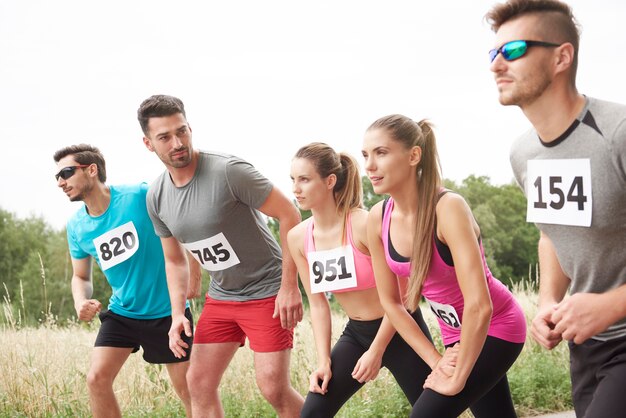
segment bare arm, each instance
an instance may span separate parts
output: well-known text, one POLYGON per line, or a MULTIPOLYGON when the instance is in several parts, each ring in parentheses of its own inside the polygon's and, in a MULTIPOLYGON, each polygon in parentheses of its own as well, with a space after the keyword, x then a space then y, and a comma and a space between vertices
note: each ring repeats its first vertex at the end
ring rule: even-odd
POLYGON ((463 320, 461 330, 460 345, 455 369, 451 376, 446 376, 441 373, 434 373, 428 378, 425 386, 430 388, 444 395, 453 396, 462 390, 483 348, 487 335, 493 309, 485 275, 478 239, 479 233, 470 209, 466 202, 458 195, 451 194, 441 198, 437 206, 438 229, 443 242, 447 244, 451 251, 457 278, 464 299, 463 320))
MULTIPOLYGON (((386 349, 396 332, 387 315, 385 315, 373 341, 369 348, 358 360, 352 373, 352 377, 361 383, 373 380, 377 377, 382 365, 382 358, 386 349)), ((362 251, 369 253, 369 249, 367 235, 368 212, 363 210, 355 211, 351 215, 352 233, 354 241, 358 243, 362 251)))
POLYGON ((372 258, 377 287, 381 303, 390 321, 402 337, 425 362, 432 368, 436 366, 441 356, 434 346, 424 334, 406 309, 404 303, 405 286, 388 267, 386 263, 381 237, 382 204, 380 203, 372 208, 368 217, 367 231, 369 248, 372 258))
POLYGON ((367 351, 359 358, 352 373, 352 377, 361 383, 364 383, 373 380, 377 377, 382 365, 382 358, 388 345, 395 334, 396 331, 388 317, 385 315, 374 339, 367 351))
POLYGON ((554 330, 555 326, 552 317, 552 313, 556 304, 560 302, 564 297, 570 284, 570 280, 563 271, 558 260, 554 246, 549 237, 542 232, 539 239, 538 248, 540 271, 539 302, 538 310, 536 315, 532 322, 531 330, 531 334, 536 341, 547 349, 551 349, 558 345, 562 339, 561 333, 554 330))
POLYGON ((300 222, 301 218, 297 208, 286 197, 281 191, 274 187, 259 210, 266 215, 278 219, 282 253, 282 278, 281 287, 277 296, 274 318, 280 316, 281 324, 286 329, 294 328, 303 317, 302 299, 297 282, 297 271, 295 263, 290 253, 288 244, 287 233, 300 222))
POLYGON ((329 304, 324 293, 311 294, 308 264, 305 255, 303 254, 305 229, 303 223, 290 230, 288 234, 288 245, 297 267, 300 279, 307 294, 310 305, 311 320, 316 348, 318 365, 317 369, 311 373, 309 391, 316 393, 325 394, 332 375, 331 370, 331 337, 332 329, 331 316, 329 304), (320 379, 322 382, 320 386, 320 379))
POLYGON ((189 282, 189 268, 186 254, 181 244, 173 237, 162 238, 161 239, 164 255, 168 288, 172 310, 172 324, 169 333, 169 343, 170 349, 176 357, 180 358, 186 356, 184 349, 189 347, 180 337, 180 333, 184 331, 187 336, 192 336, 191 327, 189 321, 185 316, 186 298, 189 282))
POLYGON ((188 299, 193 299, 201 296, 202 292, 202 268, 198 262, 191 254, 187 252, 187 257, 189 268, 189 284, 186 297, 188 299))
POLYGON ((539 308, 548 305, 552 305, 561 301, 564 297, 570 284, 570 279, 566 276, 561 267, 557 257, 554 245, 548 236, 541 232, 538 247, 540 271, 539 308))
POLYGON ((93 290, 91 268, 92 257, 86 257, 81 259, 76 259, 72 258, 73 275, 72 276, 71 286, 75 309, 79 320, 87 321, 91 321, 96 314, 101 310, 101 304, 98 300, 92 299, 93 290))

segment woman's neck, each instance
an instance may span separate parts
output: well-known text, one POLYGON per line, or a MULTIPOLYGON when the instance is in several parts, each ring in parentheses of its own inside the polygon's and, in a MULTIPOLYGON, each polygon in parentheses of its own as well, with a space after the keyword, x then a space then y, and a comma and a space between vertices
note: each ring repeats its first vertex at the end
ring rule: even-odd
POLYGON ((415 216, 417 209, 418 191, 414 184, 407 184, 407 186, 400 189, 396 191, 390 192, 390 196, 394 199, 394 211, 396 211, 404 216, 415 216))
POLYGON ((333 204, 324 205, 320 207, 311 209, 312 215, 315 223, 315 227, 321 230, 329 230, 333 229, 336 225, 342 221, 341 214, 336 206, 333 201, 333 204))

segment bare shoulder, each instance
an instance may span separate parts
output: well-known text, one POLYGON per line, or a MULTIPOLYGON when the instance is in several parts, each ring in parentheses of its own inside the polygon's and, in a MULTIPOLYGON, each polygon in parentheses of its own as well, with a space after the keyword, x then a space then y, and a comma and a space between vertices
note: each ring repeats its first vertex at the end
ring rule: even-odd
POLYGON ((364 209, 358 208, 357 209, 353 209, 350 214, 351 216, 351 222, 354 226, 365 227, 367 223, 368 215, 368 211, 364 209))
POLYGON ((371 223, 371 219, 380 221, 382 219, 382 215, 383 205, 384 201, 381 201, 377 203, 370 209, 368 217, 371 223))
POLYGON ((460 235, 471 234, 477 237, 480 235, 480 230, 469 205, 463 197, 456 193, 447 193, 441 197, 436 207, 437 225, 437 235, 446 245, 451 245, 450 240, 453 240, 460 235))
POLYGON ((351 211, 351 226, 353 239, 360 251, 367 252, 367 229, 368 211, 361 209, 355 209, 351 211))
POLYGON ((461 215, 462 216, 472 212, 471 211, 468 204, 464 198, 460 195, 454 192, 450 192, 443 195, 439 200, 437 204, 436 209, 437 217, 441 219, 446 218, 451 216, 453 217, 461 215))
POLYGON ((287 236, 288 243, 292 252, 294 248, 298 248, 302 249, 306 232, 307 225, 310 220, 306 220, 301 222, 289 230, 287 236))

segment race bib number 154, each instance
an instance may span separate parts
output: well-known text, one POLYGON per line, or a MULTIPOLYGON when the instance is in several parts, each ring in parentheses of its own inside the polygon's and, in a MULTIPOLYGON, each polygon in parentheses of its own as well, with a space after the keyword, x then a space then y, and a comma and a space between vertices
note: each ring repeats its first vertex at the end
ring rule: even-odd
POLYGON ((590 163, 590 159, 564 159, 560 160, 528 160, 527 165, 526 193, 527 197, 527 222, 590 227, 592 219, 592 189, 590 163))

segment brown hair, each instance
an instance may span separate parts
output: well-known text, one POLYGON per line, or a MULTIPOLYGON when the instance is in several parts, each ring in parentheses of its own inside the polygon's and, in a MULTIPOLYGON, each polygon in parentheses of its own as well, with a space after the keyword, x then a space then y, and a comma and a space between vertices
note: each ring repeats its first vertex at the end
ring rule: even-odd
POLYGON ((363 194, 361 180, 357 162, 353 157, 346 153, 342 152, 338 153, 331 147, 324 143, 318 142, 314 142, 300 148, 293 157, 306 159, 312 163, 321 178, 326 178, 332 174, 336 176, 337 180, 333 189, 333 194, 338 212, 344 220, 344 236, 345 234, 345 220, 349 211, 353 209, 362 207, 363 194))
POLYGON ((105 183, 106 181, 106 166, 104 158, 99 149, 93 146, 86 144, 77 144, 79 145, 74 145, 63 148, 55 152, 53 156, 54 161, 58 163, 62 159, 68 155, 72 155, 74 159, 78 164, 85 165, 96 164, 98 171, 98 178, 100 182, 105 183))
POLYGON ((153 117, 160 117, 169 116, 180 113, 186 118, 186 115, 183 102, 179 99, 175 97, 167 95, 153 95, 142 102, 137 112, 137 117, 143 132, 148 137, 148 127, 149 119, 153 117))
POLYGON ((380 118, 371 125, 368 130, 382 129, 388 133, 391 138, 399 142, 408 150, 417 145, 422 151, 421 159, 416 167, 417 177, 416 187, 417 191, 417 213, 415 221, 412 252, 411 257, 411 270, 407 292, 407 305, 412 311, 418 308, 423 283, 429 270, 432 253, 432 243, 436 215, 435 210, 438 195, 442 186, 441 167, 436 145, 436 139, 431 125, 426 119, 416 122, 405 116, 396 114, 380 118))
POLYGON ((495 33, 502 25, 508 21, 523 16, 532 15, 537 16, 541 19, 541 23, 538 28, 545 39, 539 40, 558 43, 563 43, 567 42, 572 44, 574 48, 574 55, 571 68, 572 68, 570 81, 574 84, 576 76, 578 61, 578 57, 580 33, 580 26, 573 14, 571 7, 566 3, 556 0, 510 0, 504 3, 499 3, 493 6, 491 10, 485 15, 485 19, 495 33))

